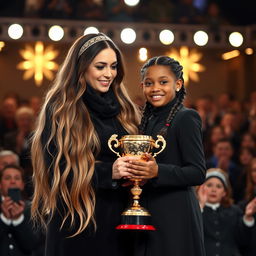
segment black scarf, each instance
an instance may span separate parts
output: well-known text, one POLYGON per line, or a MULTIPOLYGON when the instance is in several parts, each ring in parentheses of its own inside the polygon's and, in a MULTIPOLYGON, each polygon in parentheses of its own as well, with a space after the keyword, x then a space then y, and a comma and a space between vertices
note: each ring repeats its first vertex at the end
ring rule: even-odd
POLYGON ((104 118, 110 118, 116 116, 120 113, 120 105, 113 91, 112 87, 110 87, 108 91, 105 93, 101 93, 97 92, 94 88, 87 83, 86 88, 86 90, 83 96, 83 99, 87 107, 94 113, 98 116, 104 118))

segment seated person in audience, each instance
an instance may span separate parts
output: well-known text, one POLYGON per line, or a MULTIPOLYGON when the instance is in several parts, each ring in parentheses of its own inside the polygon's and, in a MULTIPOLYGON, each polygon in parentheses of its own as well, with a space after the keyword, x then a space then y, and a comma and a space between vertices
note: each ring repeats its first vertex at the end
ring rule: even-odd
POLYGON ((248 130, 251 135, 252 135, 255 140, 256 138, 256 116, 252 118, 249 120, 249 126, 248 130))
POLYGON ((34 112, 31 108, 24 106, 18 109, 15 115, 15 120, 17 125, 17 129, 15 131, 5 134, 4 138, 3 147, 6 149, 12 150, 13 151, 20 155, 20 156, 24 154, 25 158, 27 156, 29 148, 29 141, 33 127, 34 127, 34 121, 35 119, 34 112))
POLYGON ((206 179, 203 185, 200 186, 197 191, 199 202, 202 210, 205 242, 206 256, 229 256, 240 255, 240 249, 247 244, 248 239, 250 239, 250 234, 255 222, 254 215, 256 211, 256 199, 254 199, 246 205, 244 212, 237 206, 233 204, 231 196, 231 187, 226 172, 218 168, 213 168, 207 170, 206 179))
MULTIPOLYGON (((249 167, 247 170, 247 176, 245 192, 244 200, 240 201, 238 205, 244 211, 245 207, 246 208, 247 203, 254 199, 255 201, 256 195, 256 158, 253 158, 250 163, 249 167)), ((247 245, 243 247, 243 256, 255 256, 256 254, 256 226, 255 224, 251 231, 251 236, 249 240, 247 245)), ((254 219, 256 216, 256 214, 254 214, 254 219)))
POLYGON ((1 195, 0 202, 0 255, 3 256, 11 255, 16 256, 28 256, 32 255, 33 251, 39 244, 39 233, 33 230, 33 225, 30 219, 30 204, 22 198, 22 193, 24 189, 24 172, 22 168, 18 166, 12 165, 6 165, 0 172, 0 191, 1 195), (19 189, 20 193, 20 198, 18 194, 14 195, 9 193, 11 188, 13 189, 15 188, 19 189))
POLYGON ((247 180, 248 172, 250 172, 251 164, 252 160, 256 157, 256 148, 245 147, 241 147, 239 153, 239 164, 241 171, 239 178, 238 176, 237 185, 237 202, 242 201, 240 200, 244 199, 246 186, 247 180))
POLYGON ((233 148, 235 152, 239 149, 241 133, 240 135, 240 129, 242 124, 241 120, 239 120, 239 114, 233 111, 229 111, 225 113, 224 113, 220 121, 220 126, 223 128, 226 139, 227 138, 231 141, 233 148))
POLYGON ((207 159, 213 155, 213 150, 217 142, 221 139, 225 138, 225 134, 223 129, 220 125, 216 125, 207 130, 207 134, 204 139, 204 147, 205 155, 206 159, 207 159))
POLYGON ((213 149, 213 155, 209 158, 207 159, 206 164, 207 168, 220 168, 225 171, 227 172, 229 180, 231 184, 233 192, 233 197, 235 201, 236 203, 237 201, 237 196, 238 192, 237 189, 237 185, 238 177, 240 176, 241 172, 241 171, 237 163, 235 163, 232 159, 233 153, 233 149, 232 144, 229 139, 223 138, 218 141, 215 145, 213 149))
POLYGON ((0 153, 0 171, 7 165, 19 165, 20 163, 19 156, 15 153, 13 151, 7 150, 1 150, 0 153))
POLYGON ((18 100, 16 97, 7 95, 1 104, 0 111, 0 144, 1 146, 3 142, 3 138, 5 134, 16 129, 15 114, 18 107, 18 100))
POLYGON ((3 145, 5 149, 13 151, 19 155, 20 159, 20 166, 24 169, 25 173, 25 181, 26 185, 25 189, 27 196, 31 197, 33 192, 33 188, 31 179, 32 175, 32 166, 30 152, 30 139, 34 125, 35 116, 34 115, 34 111, 29 107, 23 106, 18 109, 16 113, 15 118, 17 125, 17 130, 6 134, 4 137, 4 141, 3 145))
POLYGON ((245 132, 241 137, 240 143, 240 147, 248 147, 254 149, 256 149, 256 137, 253 137, 252 134, 248 133, 250 132, 245 132))

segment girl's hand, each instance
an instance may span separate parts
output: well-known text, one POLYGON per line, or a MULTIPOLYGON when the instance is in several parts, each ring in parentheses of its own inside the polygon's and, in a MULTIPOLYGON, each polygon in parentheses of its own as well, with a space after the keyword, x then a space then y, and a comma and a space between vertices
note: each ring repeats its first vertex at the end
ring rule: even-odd
POLYGON ((132 178, 142 179, 150 179, 158 176, 158 166, 156 162, 154 157, 150 154, 146 153, 141 158, 137 159, 133 160, 135 159, 130 158, 128 162, 128 172, 132 174, 132 178))
POLYGON ((202 185, 198 187, 197 191, 198 201, 199 199, 200 208, 203 209, 207 201, 207 193, 205 189, 205 185, 203 183, 202 185))
POLYGON ((249 202, 246 207, 245 212, 245 216, 244 214, 245 219, 249 221, 253 219, 253 216, 256 212, 256 198, 255 198, 249 202))

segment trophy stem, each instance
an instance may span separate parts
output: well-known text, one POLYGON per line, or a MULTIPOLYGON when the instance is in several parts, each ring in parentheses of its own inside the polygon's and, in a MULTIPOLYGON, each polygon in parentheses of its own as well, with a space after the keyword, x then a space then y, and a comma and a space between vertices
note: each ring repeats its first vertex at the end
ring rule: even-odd
POLYGON ((150 224, 150 218, 151 216, 149 212, 145 208, 141 207, 139 201, 142 190, 140 187, 140 183, 141 179, 130 179, 134 182, 133 186, 130 191, 133 196, 133 202, 131 206, 122 213, 122 224, 118 225, 115 229, 124 230, 155 230, 155 227, 150 224))
POLYGON ((134 183, 134 185, 131 189, 131 193, 133 196, 133 203, 132 208, 137 209, 141 208, 140 207, 139 201, 140 197, 141 192, 142 194, 142 189, 140 188, 139 183, 142 180, 138 179, 133 179, 134 183))

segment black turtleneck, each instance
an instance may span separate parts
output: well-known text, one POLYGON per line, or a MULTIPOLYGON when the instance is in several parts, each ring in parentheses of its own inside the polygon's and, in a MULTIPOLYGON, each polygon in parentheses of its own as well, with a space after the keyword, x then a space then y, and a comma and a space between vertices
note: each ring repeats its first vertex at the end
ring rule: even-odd
POLYGON ((117 99, 111 87, 108 92, 100 94, 93 88, 87 84, 86 90, 83 96, 83 99, 90 112, 90 116, 100 140, 101 145, 101 149, 100 153, 97 158, 97 160, 105 161, 106 162, 110 162, 115 160, 117 156, 108 148, 108 139, 114 134, 118 134, 118 140, 127 133, 121 125, 117 118, 117 117, 120 112, 120 104, 117 99))
POLYGON ((112 87, 110 87, 108 91, 105 93, 100 93, 96 91, 93 87, 88 84, 87 85, 86 90, 83 96, 84 101, 86 105, 93 113, 102 118, 108 118, 117 116, 120 112, 120 105, 113 91, 112 87))
POLYGON ((174 99, 167 104, 163 106, 159 107, 154 107, 152 111, 152 115, 149 119, 149 121, 147 125, 145 134, 149 134, 154 136, 158 135, 153 133, 153 129, 156 130, 160 131, 166 123, 166 120, 172 108, 176 102, 177 100, 176 96, 174 99), (158 129, 154 128, 157 126, 158 129))

